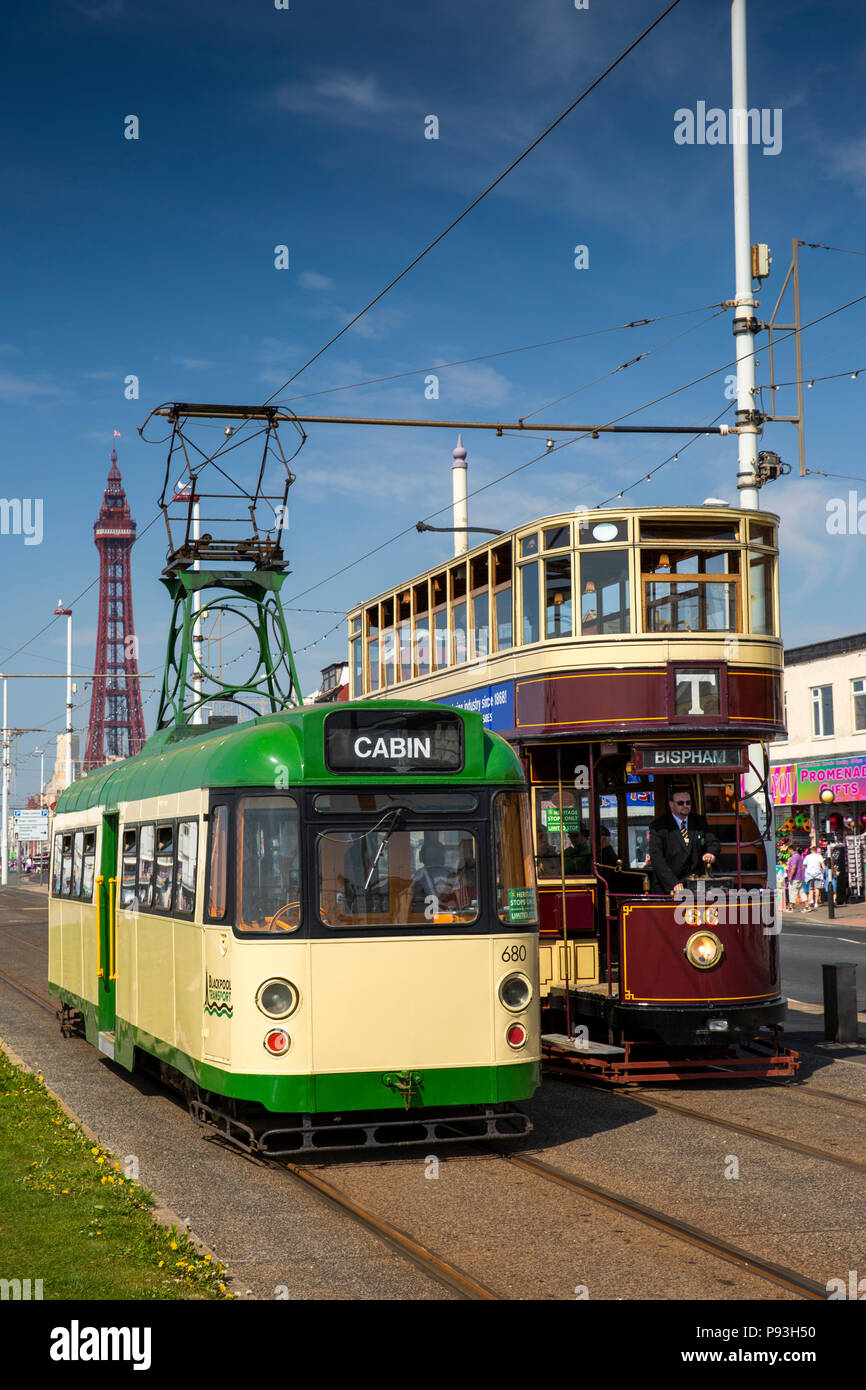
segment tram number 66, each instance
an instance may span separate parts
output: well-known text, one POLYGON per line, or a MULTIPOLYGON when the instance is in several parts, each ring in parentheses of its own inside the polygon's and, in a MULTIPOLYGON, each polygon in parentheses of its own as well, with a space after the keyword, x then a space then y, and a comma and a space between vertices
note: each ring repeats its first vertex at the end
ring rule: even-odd
POLYGON ((503 962, 522 962, 526 960, 526 946, 515 944, 503 951, 501 958, 503 962))

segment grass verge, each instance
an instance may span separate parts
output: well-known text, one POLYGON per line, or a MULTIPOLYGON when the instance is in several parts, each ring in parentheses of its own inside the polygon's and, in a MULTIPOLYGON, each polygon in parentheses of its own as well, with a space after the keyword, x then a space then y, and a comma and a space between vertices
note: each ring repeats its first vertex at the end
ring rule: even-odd
MULTIPOLYGON (((224 1299, 233 1297, 225 1288, 223 1267, 208 1255, 202 1256, 184 1231, 157 1225, 152 1218, 153 1198, 107 1149, 90 1141, 44 1088, 43 1079, 19 1068, 0 1049, 0 1279, 31 1280, 31 1297, 38 1297, 36 1280, 40 1280, 43 1299, 127 1300, 224 1299)), ((3 1285, 3 1297, 16 1296, 3 1285)))

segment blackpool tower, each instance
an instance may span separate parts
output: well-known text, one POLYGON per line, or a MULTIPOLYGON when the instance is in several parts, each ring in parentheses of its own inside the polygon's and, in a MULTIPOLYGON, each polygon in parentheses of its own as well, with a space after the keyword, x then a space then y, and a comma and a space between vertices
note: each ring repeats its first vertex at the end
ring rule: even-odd
POLYGON ((113 760, 135 755, 145 740, 131 594, 130 551, 136 537, 136 524, 131 516, 117 463, 117 453, 112 449, 111 466, 99 516, 94 525, 94 541, 100 556, 99 598, 96 655, 86 750, 83 771, 87 773, 113 760))

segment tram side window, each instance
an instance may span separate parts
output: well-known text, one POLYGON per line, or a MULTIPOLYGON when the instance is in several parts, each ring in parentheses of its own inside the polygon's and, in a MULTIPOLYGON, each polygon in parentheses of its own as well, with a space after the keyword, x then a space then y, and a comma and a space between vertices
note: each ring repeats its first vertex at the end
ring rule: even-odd
POLYGON ((241 932, 296 931, 301 919, 301 897, 299 823, 298 807, 294 799, 284 796, 251 796, 240 799, 238 810, 238 842, 237 927, 241 932))
POLYGON ((210 919, 219 921, 225 918, 227 903, 228 824, 229 809, 227 805, 221 804, 214 807, 211 813, 210 830, 210 851, 208 871, 208 889, 207 914, 210 919))
POLYGON ((174 912, 184 914, 192 913, 194 909, 198 835, 198 820, 189 820, 178 823, 177 860, 174 895, 174 912))
POLYGON ((96 840, 96 830, 84 831, 83 861, 81 887, 81 897, 92 902, 95 868, 96 840))
POLYGON ((74 835, 73 850, 73 869, 71 889, 71 895, 75 897, 80 896, 82 875, 84 835, 84 831, 76 831, 74 835))
POLYGON ((63 836, 63 853, 61 883, 61 896, 71 896, 73 865, 73 835, 70 833, 63 836))
POLYGON ((154 896, 153 906, 160 911, 167 911, 171 910, 174 870, 174 825, 169 824, 158 826, 156 836, 156 850, 154 896))
POLYGON ((154 905, 153 894, 154 859, 155 837, 155 828, 153 823, 140 827, 140 849, 137 882, 137 898, 140 909, 149 909, 154 905))
POLYGON ((120 902, 122 907, 131 907, 136 901, 136 874, 137 864, 138 830, 137 826, 123 829, 122 838, 121 888, 120 902))
POLYGON ((59 896, 61 892, 62 874, 62 862, 63 836, 56 834, 54 838, 54 850, 52 884, 52 895, 59 896))
POLYGON ((531 829, 528 794, 523 792, 500 792, 494 797, 493 809, 496 870, 496 901, 499 919, 511 925, 523 924, 536 925, 538 920, 538 909, 533 866, 531 829))
POLYGON ((567 787, 562 788, 562 806, 560 811, 560 789, 555 785, 536 788, 536 868, 539 879, 561 879, 563 870, 566 877, 589 875, 592 871, 591 847, 588 834, 589 818, 589 796, 567 787))

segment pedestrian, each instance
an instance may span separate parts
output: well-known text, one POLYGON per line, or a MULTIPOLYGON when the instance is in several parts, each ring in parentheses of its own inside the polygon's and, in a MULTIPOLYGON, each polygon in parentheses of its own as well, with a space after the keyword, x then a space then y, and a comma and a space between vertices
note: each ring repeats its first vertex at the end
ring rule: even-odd
POLYGON ((805 885, 808 901, 807 911, 816 910, 820 905, 820 892, 824 877, 824 864, 823 859, 816 846, 812 845, 804 859, 804 867, 805 885))
POLYGON ((788 861, 786 874, 788 897, 788 911, 794 911, 799 904, 801 890, 803 886, 804 874, 804 864, 803 857, 799 850, 794 847, 788 861))

